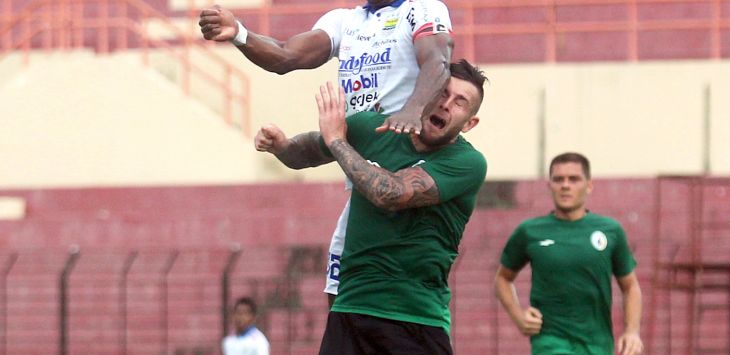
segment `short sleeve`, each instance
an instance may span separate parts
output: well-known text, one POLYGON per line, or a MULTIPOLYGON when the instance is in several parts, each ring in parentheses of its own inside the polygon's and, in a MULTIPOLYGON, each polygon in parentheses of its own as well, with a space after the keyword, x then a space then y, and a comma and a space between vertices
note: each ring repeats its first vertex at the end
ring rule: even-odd
POLYGON ((330 59, 339 53, 339 48, 342 38, 342 24, 349 10, 345 9, 334 9, 323 15, 315 24, 311 30, 322 30, 326 32, 330 38, 331 42, 331 50, 329 58, 330 59))
POLYGON ((485 180, 487 169, 487 164, 483 155, 479 152, 470 148, 466 148, 461 150, 453 150, 449 153, 420 165, 419 166, 427 172, 435 182, 439 190, 439 196, 441 201, 447 201, 471 191, 476 191, 481 187, 485 180))
POLYGON ((521 225, 514 231, 508 240, 502 252, 500 261, 503 266, 514 271, 518 271, 529 262, 529 257, 527 253, 527 234, 526 234, 523 226, 521 225))
POLYGON ((617 277, 622 277, 627 275, 634 270, 637 263, 628 245, 624 230, 618 225, 616 232, 616 244, 613 249, 612 258, 612 272, 617 277))
POLYGON ((407 18, 411 26, 413 42, 421 37, 441 33, 452 33, 452 27, 448 10, 446 6, 443 2, 434 0, 424 0, 422 1, 412 2, 411 14, 414 15, 407 18))

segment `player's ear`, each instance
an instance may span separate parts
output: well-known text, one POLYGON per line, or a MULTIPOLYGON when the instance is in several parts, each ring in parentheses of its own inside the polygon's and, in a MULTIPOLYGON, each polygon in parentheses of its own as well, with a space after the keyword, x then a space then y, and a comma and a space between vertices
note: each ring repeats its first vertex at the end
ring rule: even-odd
POLYGON ((465 133, 469 131, 473 128, 479 123, 480 119, 476 116, 471 116, 464 125, 461 130, 462 133, 465 133))
POLYGON ((591 179, 590 178, 587 182, 587 191, 586 189, 587 194, 591 194, 591 193, 593 189, 593 184, 591 179))

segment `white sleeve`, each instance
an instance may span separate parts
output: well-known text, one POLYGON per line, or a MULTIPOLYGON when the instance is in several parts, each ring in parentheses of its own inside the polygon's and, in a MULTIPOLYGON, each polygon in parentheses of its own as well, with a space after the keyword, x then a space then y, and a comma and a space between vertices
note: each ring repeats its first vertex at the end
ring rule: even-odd
POLYGON ((422 1, 413 2, 411 10, 414 16, 412 16, 410 22, 412 30, 412 35, 414 42, 418 37, 440 33, 452 33, 452 27, 449 14, 448 9, 444 3, 436 0, 420 0, 422 1))
POLYGON ((258 345, 257 354, 260 355, 269 355, 270 353, 270 346, 268 340, 262 333, 260 341, 259 340, 258 345))
POLYGON ((331 52, 329 57, 330 59, 339 53, 339 47, 342 37, 342 27, 343 21, 346 16, 348 9, 334 9, 323 15, 315 24, 312 29, 313 30, 319 29, 326 32, 330 38, 331 42, 331 52))

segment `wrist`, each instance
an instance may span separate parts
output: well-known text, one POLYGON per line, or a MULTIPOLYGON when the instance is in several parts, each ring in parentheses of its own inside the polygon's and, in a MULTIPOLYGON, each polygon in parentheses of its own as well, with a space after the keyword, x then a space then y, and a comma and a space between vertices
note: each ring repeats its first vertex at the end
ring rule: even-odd
POLYGON ((336 137, 323 137, 325 144, 328 148, 329 148, 337 142, 339 141, 343 142, 345 141, 344 138, 335 136, 336 137))
POLYGON ((236 20, 237 28, 237 32, 236 36, 232 39, 229 41, 233 44, 237 46, 241 46, 246 44, 247 39, 248 35, 248 31, 243 25, 240 21, 236 20))

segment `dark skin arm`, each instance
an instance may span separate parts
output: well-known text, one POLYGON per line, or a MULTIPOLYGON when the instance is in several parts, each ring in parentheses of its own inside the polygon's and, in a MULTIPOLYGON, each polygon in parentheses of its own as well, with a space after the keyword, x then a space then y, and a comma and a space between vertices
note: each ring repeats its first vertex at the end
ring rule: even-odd
POLYGON ((392 172, 371 164, 360 155, 346 140, 346 133, 347 127, 344 114, 344 94, 340 87, 335 88, 332 83, 328 83, 320 88, 320 93, 317 97, 320 131, 325 143, 345 173, 351 180, 355 188, 377 207, 392 211, 432 205, 440 202, 439 190, 434 180, 420 167, 407 168, 392 172))
POLYGON ((443 33, 418 38, 414 44, 417 62, 420 70, 416 80, 414 91, 400 111, 390 116, 376 131, 381 132, 389 130, 399 133, 411 133, 420 134, 422 113, 428 109, 428 104, 434 102, 436 97, 440 94, 445 87, 450 76, 449 66, 453 48, 453 42, 449 34, 443 33))
MULTIPOLYGON (((314 30, 295 35, 285 41, 281 41, 249 31, 246 44, 237 47, 250 61, 263 69, 280 74, 284 74, 297 69, 309 69, 319 67, 328 61, 331 50, 331 43, 328 34, 321 30, 314 30)), ((199 25, 205 39, 220 42, 225 42, 235 38, 238 33, 238 28, 235 17, 230 11, 216 5, 201 11, 199 25)))

